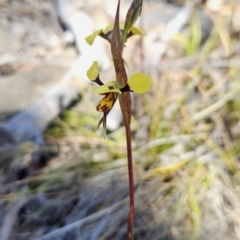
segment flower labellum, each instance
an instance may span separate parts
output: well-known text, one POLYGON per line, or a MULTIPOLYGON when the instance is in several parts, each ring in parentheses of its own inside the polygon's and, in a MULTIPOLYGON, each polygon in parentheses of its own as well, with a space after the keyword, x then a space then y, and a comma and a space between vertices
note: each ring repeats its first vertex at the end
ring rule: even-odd
POLYGON ((106 113, 110 112, 116 100, 118 95, 117 93, 111 93, 113 92, 106 94, 104 98, 100 101, 96 107, 96 110, 99 112, 106 112, 106 113))

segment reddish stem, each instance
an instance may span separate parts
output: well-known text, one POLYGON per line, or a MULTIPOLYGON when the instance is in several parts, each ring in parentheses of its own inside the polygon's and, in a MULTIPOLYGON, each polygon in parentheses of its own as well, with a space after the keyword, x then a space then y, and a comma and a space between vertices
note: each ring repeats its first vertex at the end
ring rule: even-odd
MULTIPOLYGON (((131 97, 129 91, 119 96, 119 100, 123 116, 126 133, 127 154, 128 162, 129 187, 130 209, 128 216, 128 240, 134 240, 134 217, 135 213, 134 198, 134 180, 133 173, 132 150, 132 146, 131 129, 130 125, 131 119, 131 97)), ((121 43, 120 31, 119 26, 119 16, 120 0, 118 0, 118 4, 114 23, 113 34, 112 32, 111 49, 116 75, 117 81, 123 85, 123 86, 127 85, 127 76, 124 64, 124 61, 122 57, 123 46, 121 43)))
POLYGON ((128 240, 133 240, 134 238, 134 220, 135 212, 134 193, 134 177, 133 170, 132 151, 132 147, 131 132, 130 125, 128 122, 127 124, 125 123, 126 136, 127 148, 128 167, 129 185, 129 192, 130 204, 130 208, 128 216, 128 240))

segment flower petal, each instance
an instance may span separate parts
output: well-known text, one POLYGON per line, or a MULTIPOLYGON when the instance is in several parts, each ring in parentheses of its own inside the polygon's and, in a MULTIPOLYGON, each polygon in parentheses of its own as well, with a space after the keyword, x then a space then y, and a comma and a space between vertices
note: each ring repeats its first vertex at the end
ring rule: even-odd
POLYGON ((109 113, 112 108, 114 104, 116 101, 118 94, 116 93, 110 92, 112 93, 108 93, 98 104, 96 108, 97 111, 100 112, 109 113))
POLYGON ((87 72, 87 77, 88 75, 89 80, 93 81, 97 79, 95 78, 97 78, 99 74, 99 70, 98 63, 97 61, 94 61, 92 65, 87 72))
POLYGON ((99 94, 113 93, 117 93, 121 94, 122 93, 119 89, 120 87, 118 82, 114 81, 113 81, 111 82, 110 82, 106 84, 102 85, 98 87, 93 87, 92 90, 93 91, 99 94))
MULTIPOLYGON (((113 31, 114 24, 111 24, 107 26, 103 31, 104 34, 108 34, 109 32, 113 31)), ((124 28, 124 23, 120 23, 119 26, 120 30, 123 30, 124 28)))
POLYGON ((103 31, 103 29, 100 29, 93 32, 93 33, 85 38, 86 42, 90 45, 92 45, 96 37, 102 33, 103 31))
POLYGON ((143 73, 139 72, 140 73, 136 73, 131 76, 128 81, 128 84, 131 90, 136 93, 144 93, 151 87, 152 83, 152 82, 149 76, 143 73))
POLYGON ((147 35, 139 29, 135 27, 131 27, 129 33, 130 31, 131 35, 138 35, 142 36, 147 35))

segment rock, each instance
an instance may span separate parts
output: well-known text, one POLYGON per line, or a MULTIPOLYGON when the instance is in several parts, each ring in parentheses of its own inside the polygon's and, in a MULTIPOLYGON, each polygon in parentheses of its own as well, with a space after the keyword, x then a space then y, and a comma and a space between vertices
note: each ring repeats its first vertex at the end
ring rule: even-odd
POLYGON ((75 78, 70 74, 65 72, 66 69, 58 67, 53 67, 39 66, 27 72, 17 74, 5 78, 0 81, 0 106, 1 112, 11 114, 18 112, 5 121, 0 124, 0 130, 1 134, 0 139, 1 144, 0 151, 4 151, 9 150, 16 145, 22 142, 29 141, 33 141, 39 146, 43 144, 42 133, 50 122, 60 113, 60 111, 70 105, 73 100, 78 97, 79 92, 80 80, 75 78), (9 88, 9 93, 5 90, 9 88))

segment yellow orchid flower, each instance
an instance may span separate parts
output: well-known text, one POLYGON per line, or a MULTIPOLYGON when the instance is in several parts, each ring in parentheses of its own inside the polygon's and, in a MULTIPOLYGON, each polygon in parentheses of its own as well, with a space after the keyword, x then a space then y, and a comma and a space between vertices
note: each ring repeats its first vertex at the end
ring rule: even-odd
MULTIPOLYGON (((97 36, 100 36, 109 41, 111 41, 111 38, 114 24, 110 24, 104 29, 100 29, 95 31, 90 35, 85 38, 86 42, 90 45, 92 45, 94 41, 97 36)), ((130 36, 137 35, 144 36, 145 34, 139 29, 135 27, 131 27, 128 32, 128 34, 127 38, 132 37, 130 36)), ((124 29, 124 24, 120 22, 119 27, 122 33, 124 29)))
POLYGON ((116 81, 112 81, 105 84, 103 84, 99 77, 99 71, 98 62, 94 61, 92 65, 87 72, 88 79, 98 84, 100 86, 94 87, 92 89, 93 91, 101 95, 104 95, 103 99, 99 101, 97 105, 96 110, 103 113, 103 117, 100 120, 97 126, 97 129, 103 122, 103 126, 105 134, 106 134, 106 128, 107 116, 113 107, 118 97, 118 94, 121 94, 128 91, 134 92, 140 94, 145 92, 148 91, 152 84, 152 82, 149 76, 143 73, 139 72, 132 75, 128 80, 127 84, 123 87, 122 88, 121 84, 116 81))

